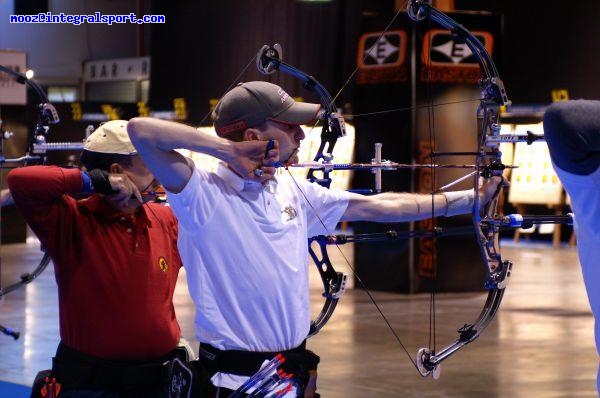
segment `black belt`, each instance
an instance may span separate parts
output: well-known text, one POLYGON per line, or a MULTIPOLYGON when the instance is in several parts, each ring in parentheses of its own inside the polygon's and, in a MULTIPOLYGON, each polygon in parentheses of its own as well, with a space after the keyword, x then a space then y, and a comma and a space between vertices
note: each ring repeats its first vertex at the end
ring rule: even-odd
POLYGON ((221 350, 207 343, 201 343, 199 349, 199 361, 210 374, 211 376, 216 373, 226 373, 244 376, 250 376, 254 374, 258 371, 265 360, 270 360, 280 353, 285 356, 291 353, 301 353, 306 351, 306 341, 303 341, 301 345, 291 350, 272 352, 256 352, 236 350, 221 350))
POLYGON ((53 366, 52 373, 64 388, 75 389, 94 389, 123 388, 163 384, 168 379, 168 361, 175 358, 186 359, 185 349, 178 348, 163 357, 137 362, 123 362, 106 360, 85 354, 66 346, 61 342, 58 347, 56 355, 53 359, 53 366))

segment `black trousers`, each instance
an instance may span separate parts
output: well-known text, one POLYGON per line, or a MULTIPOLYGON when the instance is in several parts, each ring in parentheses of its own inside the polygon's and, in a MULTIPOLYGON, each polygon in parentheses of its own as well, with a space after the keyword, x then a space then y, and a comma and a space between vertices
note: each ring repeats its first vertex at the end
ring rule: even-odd
POLYGON ((47 377, 51 380, 55 378, 60 385, 59 397, 96 398, 157 398, 168 397, 168 363, 171 359, 178 358, 187 361, 187 352, 183 349, 176 349, 164 356, 146 361, 126 362, 106 360, 88 355, 68 347, 61 342, 58 347, 51 372, 45 371, 39 373, 32 389, 32 397, 38 397, 47 377))

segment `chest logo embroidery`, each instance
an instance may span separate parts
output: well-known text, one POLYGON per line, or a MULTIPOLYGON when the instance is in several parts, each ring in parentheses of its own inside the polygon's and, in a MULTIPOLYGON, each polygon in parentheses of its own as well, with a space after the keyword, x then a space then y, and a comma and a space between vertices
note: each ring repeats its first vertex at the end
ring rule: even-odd
POLYGON ((162 256, 158 258, 158 264, 160 268, 163 272, 167 272, 168 268, 168 264, 166 258, 162 256))
POLYGON ((289 222, 290 221, 297 217, 297 213, 295 209, 295 208, 290 205, 288 205, 281 211, 282 215, 284 212, 287 216, 287 218, 285 221, 289 222))

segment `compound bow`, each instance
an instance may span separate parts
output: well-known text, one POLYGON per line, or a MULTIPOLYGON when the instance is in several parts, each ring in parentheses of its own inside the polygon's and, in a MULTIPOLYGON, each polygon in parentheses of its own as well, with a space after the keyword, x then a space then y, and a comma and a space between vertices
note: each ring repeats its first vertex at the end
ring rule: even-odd
MULTIPOLYGON (((477 111, 477 150, 471 154, 475 156, 475 164, 467 166, 475 170, 470 174, 474 182, 473 225, 487 275, 485 283, 488 294, 482 310, 476 320, 459 328, 457 339, 437 352, 431 348, 420 348, 415 361, 410 355, 378 305, 355 272, 356 279, 362 286, 419 373, 424 377, 431 375, 435 378, 439 377, 441 363, 466 345, 478 338, 495 317, 501 303, 512 270, 512 262, 502 258, 499 241, 500 229, 525 227, 532 224, 573 223, 572 216, 525 216, 519 215, 499 216, 497 209, 501 191, 500 186, 489 203, 481 204, 477 191, 480 176, 486 177, 501 176, 506 166, 502 164, 499 144, 503 142, 531 142, 541 137, 528 135, 500 135, 500 107, 510 105, 503 83, 491 58, 484 46, 474 35, 461 25, 434 7, 426 0, 409 0, 407 4, 408 17, 417 22, 429 19, 450 30, 456 40, 466 44, 477 59, 482 72, 479 82, 480 92, 480 101, 477 111)), ((333 165, 331 153, 338 138, 344 136, 343 118, 339 115, 332 96, 315 78, 281 61, 281 46, 265 46, 257 53, 256 62, 259 71, 265 75, 280 70, 301 80, 304 87, 318 94, 324 111, 319 118, 324 122, 320 145, 314 160, 303 165, 310 168, 308 175, 310 181, 329 187, 331 182, 329 172, 335 169, 367 169, 374 170, 419 167, 468 167, 464 165, 453 166, 429 165, 402 165, 379 162, 370 164, 333 165), (313 175, 319 169, 323 174, 323 178, 317 178, 313 175)), ((345 287, 346 275, 336 272, 327 253, 327 245, 337 245, 351 242, 405 239, 414 237, 450 235, 452 231, 435 229, 431 231, 384 232, 376 234, 315 236, 309 239, 309 253, 316 265, 323 280, 325 303, 318 317, 312 322, 309 336, 316 334, 330 318, 345 287)), ((465 233, 463 228, 457 233, 465 233)))
MULTIPOLYGON (((47 143, 46 138, 50 130, 50 126, 60 122, 59 116, 55 108, 49 101, 44 91, 34 80, 30 79, 18 72, 4 66, 0 65, 0 71, 12 76, 18 83, 27 85, 33 89, 39 97, 41 101, 37 108, 38 112, 38 119, 32 134, 28 138, 28 149, 26 155, 18 158, 11 159, 7 159, 2 156, 2 144, 0 141, 0 169, 6 163, 20 163, 27 164, 33 161, 45 162, 45 157, 46 151, 59 150, 83 149, 83 143, 47 143)), ((5 287, 0 287, 0 299, 5 295, 13 291, 30 283, 40 275, 47 267, 51 260, 49 255, 45 252, 37 267, 31 272, 23 273, 20 277, 19 281, 13 283, 5 287)), ((0 332, 11 336, 16 340, 21 334, 11 328, 7 328, 0 325, 0 332)), ((0 140, 12 138, 12 133, 7 131, 2 130, 0 120, 0 140)))

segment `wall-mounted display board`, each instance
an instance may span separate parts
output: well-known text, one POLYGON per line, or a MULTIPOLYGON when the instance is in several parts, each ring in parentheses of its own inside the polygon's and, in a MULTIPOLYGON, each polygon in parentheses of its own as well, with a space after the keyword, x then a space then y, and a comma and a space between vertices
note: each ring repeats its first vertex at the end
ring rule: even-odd
MULTIPOLYGON (((513 204, 535 204, 552 206, 563 205, 562 186, 552 166, 547 145, 544 141, 538 141, 528 145, 525 143, 516 143, 514 149, 514 158, 513 162, 518 168, 512 170, 510 181, 511 184, 508 197, 508 201, 513 204)), ((531 125, 514 125, 514 132, 517 134, 525 134, 529 131, 541 135, 543 134, 543 125, 540 123, 531 125)))

